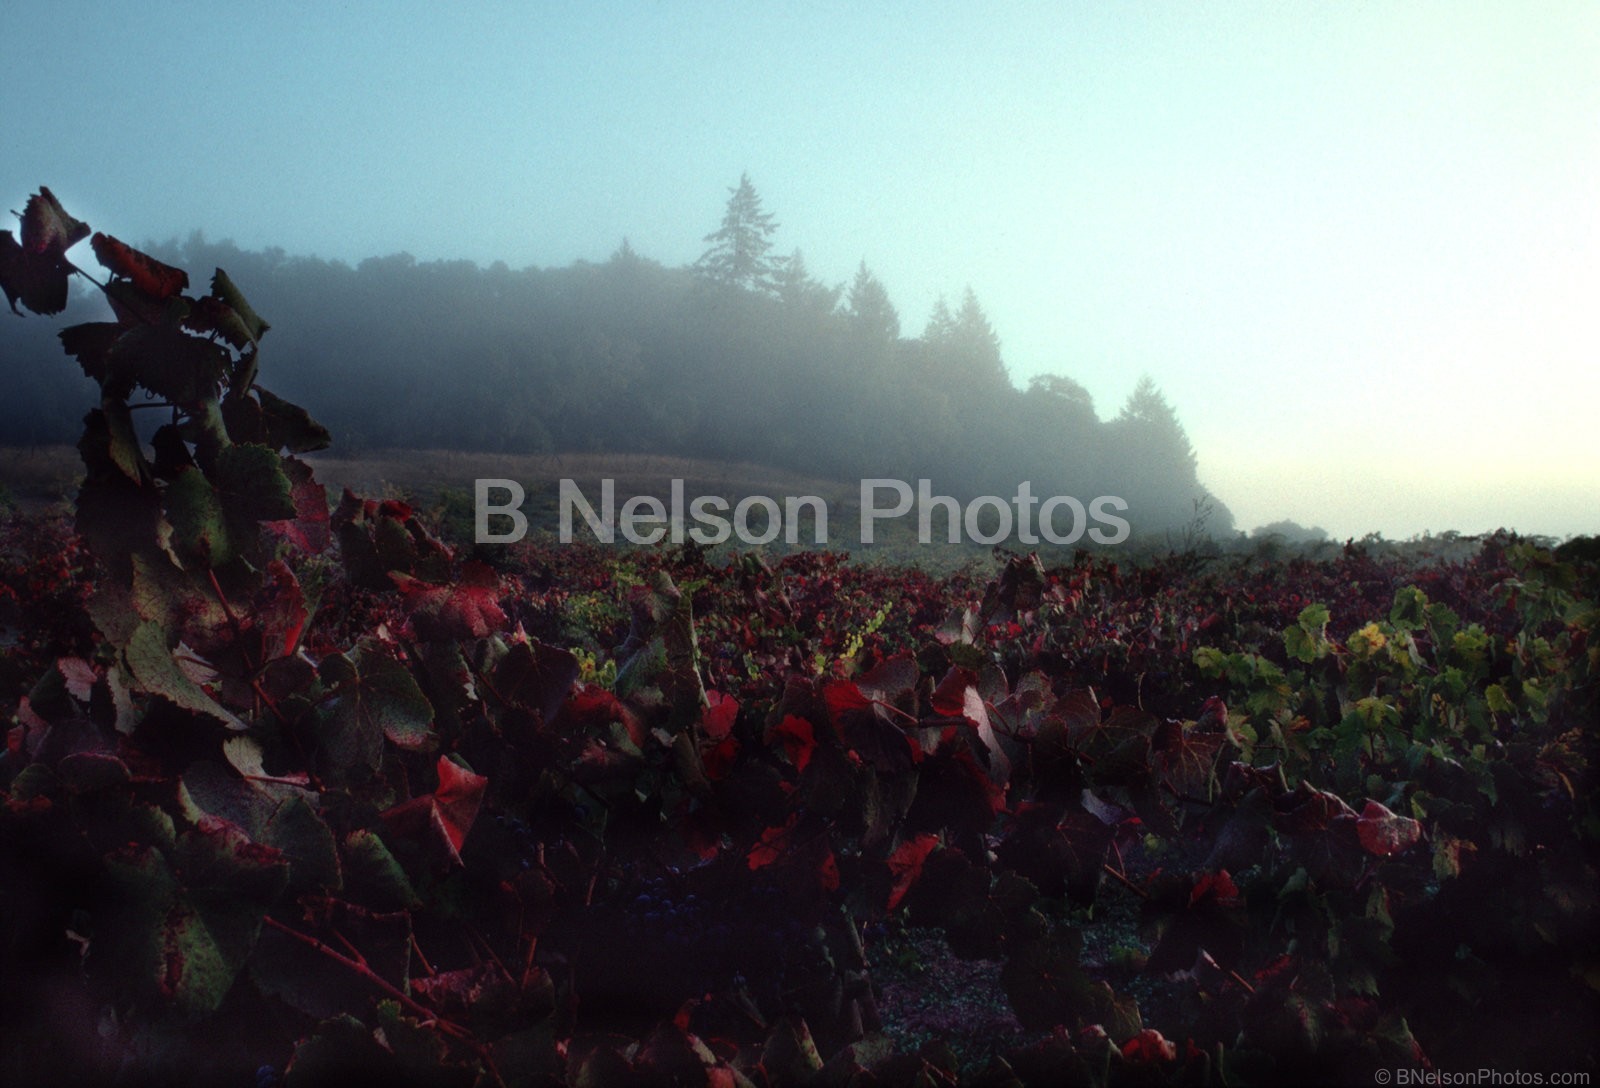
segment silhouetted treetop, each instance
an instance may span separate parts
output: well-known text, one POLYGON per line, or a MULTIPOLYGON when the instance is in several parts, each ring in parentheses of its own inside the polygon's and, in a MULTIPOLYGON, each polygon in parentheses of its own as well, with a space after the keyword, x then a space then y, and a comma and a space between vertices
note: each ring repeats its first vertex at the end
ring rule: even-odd
POLYGON ((747 174, 742 174, 739 184, 731 190, 721 227, 703 238, 712 245, 695 264, 696 271, 714 283, 751 290, 768 291, 772 289, 775 263, 769 256, 771 238, 777 227, 771 214, 763 210, 761 200, 747 174))
POLYGON ((898 340, 900 333, 900 320, 884 286, 870 271, 863 260, 848 292, 847 313, 857 331, 885 341, 898 340))
POLYGON ((842 286, 831 287, 810 276, 801 249, 795 249, 790 256, 777 264, 771 278, 773 289, 778 298, 789 306, 824 314, 832 313, 836 309, 843 290, 842 286))

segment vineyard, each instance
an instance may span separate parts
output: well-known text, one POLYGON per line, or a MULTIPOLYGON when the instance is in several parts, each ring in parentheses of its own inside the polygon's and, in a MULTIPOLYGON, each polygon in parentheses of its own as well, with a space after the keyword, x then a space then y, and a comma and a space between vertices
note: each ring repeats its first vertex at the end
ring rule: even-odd
MULTIPOLYGON (((0 524, 0 700, 9 724, 0 770, 0 1079, 7 1083, 314 1085, 1091 1085, 1373 1083, 1376 1070, 1596 1072, 1600 993, 1596 719, 1600 717, 1600 560, 1583 540, 1553 551, 1502 533, 1449 560, 1356 545, 1319 561, 1079 553, 1062 564, 1002 552, 989 576, 854 564, 838 553, 712 557, 693 546, 631 550, 538 542, 474 549, 406 501, 327 494, 304 458, 330 436, 259 383, 266 324, 221 270, 198 298, 185 273, 95 233, 114 320, 63 329, 64 348, 102 388, 79 445, 86 472, 72 514, 8 513, 0 524), (989 964, 1000 1036, 908 1031, 884 997, 886 975, 989 964)), ((65 251, 90 234, 43 189, 0 243, 0 283, 13 307, 59 313, 74 268, 65 251)))

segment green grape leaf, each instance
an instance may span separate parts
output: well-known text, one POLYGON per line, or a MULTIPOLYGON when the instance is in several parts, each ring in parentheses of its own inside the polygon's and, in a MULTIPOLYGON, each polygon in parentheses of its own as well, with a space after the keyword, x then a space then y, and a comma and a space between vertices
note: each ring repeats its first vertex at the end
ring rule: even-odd
POLYGON ((224 708, 180 668, 161 625, 148 619, 135 627, 125 649, 125 658, 139 690, 166 698, 181 708, 213 717, 231 729, 242 730, 246 727, 236 716, 224 708))
POLYGON ((290 482, 276 453, 265 446, 252 444, 226 446, 219 454, 217 464, 217 487, 223 507, 230 517, 258 521, 268 521, 294 518, 297 514, 290 482))
POLYGON ((211 285, 211 296, 228 307, 242 324, 246 333, 251 341, 259 341, 262 336, 271 326, 256 313, 228 275, 219 267, 214 273, 211 285))
POLYGON ((320 675, 332 690, 322 704, 325 728, 322 740, 328 756, 342 768, 357 764, 376 769, 384 738, 407 750, 426 750, 437 742, 431 727, 433 710, 408 668, 380 643, 368 638, 347 654, 331 656, 323 661, 320 675))
POLYGON ((203 473, 196 468, 186 468, 179 472, 165 490, 163 501, 167 517, 173 528, 172 545, 183 559, 197 561, 202 566, 217 567, 226 565, 233 556, 233 548, 219 497, 203 473))
POLYGON ((344 843, 343 862, 346 889, 366 905, 378 910, 402 910, 417 906, 420 900, 405 872, 378 834, 369 830, 358 830, 347 836, 344 843))
POLYGON ((191 405, 213 399, 228 367, 229 357, 226 349, 215 343, 186 334, 176 326, 145 324, 125 331, 108 351, 108 380, 127 385, 138 384, 157 396, 179 405, 191 405))
POLYGON ((275 449, 284 449, 292 453, 311 452, 327 448, 332 440, 330 432, 314 419, 301 407, 276 396, 267 390, 257 387, 255 392, 260 404, 267 434, 266 444, 275 449))

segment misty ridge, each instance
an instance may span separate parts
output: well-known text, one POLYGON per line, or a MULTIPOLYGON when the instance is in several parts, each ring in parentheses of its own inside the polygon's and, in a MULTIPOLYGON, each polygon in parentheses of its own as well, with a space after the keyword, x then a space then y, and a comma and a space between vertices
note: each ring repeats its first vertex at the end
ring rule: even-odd
MULTIPOLYGON (((272 327, 264 346, 280 393, 305 406, 334 433, 334 451, 347 456, 378 449, 438 449, 506 453, 640 453, 755 463, 843 480, 873 477, 932 480, 935 490, 965 500, 980 495, 1009 496, 1026 480, 1036 495, 1119 496, 1136 535, 1168 533, 1197 526, 1218 537, 1232 533, 1232 514, 1197 479, 1195 453, 1172 407, 1145 377, 1114 416, 1102 419, 1085 388, 1067 375, 1041 374, 1019 390, 1008 375, 999 337, 970 287, 953 306, 941 297, 920 336, 907 336, 887 288, 863 261, 849 284, 828 285, 809 274, 801 249, 776 254, 777 224, 746 175, 731 191, 724 218, 694 266, 671 268, 635 251, 625 238, 606 262, 518 270, 464 260, 418 261, 406 253, 343 263, 208 240, 197 230, 185 240, 144 244, 151 256, 198 274, 224 267, 272 327)), ((37 445, 74 442, 95 385, 63 357, 51 322, 0 321, 0 348, 10 387, 0 406, 0 445, 37 445)), ((98 319, 104 305, 97 292, 75 295, 61 324, 98 319)))

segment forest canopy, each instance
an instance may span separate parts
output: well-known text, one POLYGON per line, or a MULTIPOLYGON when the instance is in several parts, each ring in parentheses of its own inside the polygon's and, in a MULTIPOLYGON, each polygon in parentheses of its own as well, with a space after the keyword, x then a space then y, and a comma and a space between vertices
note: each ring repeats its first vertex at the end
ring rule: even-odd
MULTIPOLYGON (((346 263, 238 247, 200 234, 146 247, 158 259, 191 269, 226 268, 273 324, 272 367, 285 394, 313 408, 344 454, 378 447, 509 452, 636 452, 760 463, 848 480, 861 477, 928 478, 944 493, 1009 495, 1026 479, 1038 494, 1123 497, 1136 532, 1157 532, 1190 525, 1200 505, 1212 508, 1211 533, 1228 533, 1232 519, 1197 479, 1194 453, 1175 412, 1150 380, 1142 380, 1118 415, 1102 420, 1084 386, 1064 375, 1040 375, 1020 390, 1010 380, 997 333, 970 287, 953 306, 941 298, 920 337, 906 337, 888 290, 863 260, 851 284, 831 286, 810 276, 801 251, 774 256, 775 223, 746 175, 731 191, 726 215, 695 265, 671 268, 636 252, 626 238, 606 262, 519 270, 461 260, 420 262, 406 253, 346 263)), ((53 332, 42 323, 4 321, 0 339, 11 394, 0 404, 0 444, 72 442, 91 383, 63 362, 53 332)), ((66 319, 93 319, 90 301, 73 298, 66 319)))

